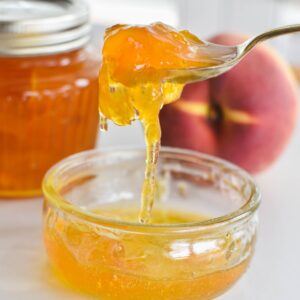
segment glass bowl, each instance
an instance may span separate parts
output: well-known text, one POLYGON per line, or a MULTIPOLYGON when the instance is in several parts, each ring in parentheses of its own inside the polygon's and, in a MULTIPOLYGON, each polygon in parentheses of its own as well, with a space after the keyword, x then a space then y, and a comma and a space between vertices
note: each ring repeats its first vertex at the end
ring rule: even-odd
POLYGON ((47 173, 43 183, 43 190, 45 198, 43 230, 45 243, 49 258, 57 273, 75 289, 92 294, 100 299, 145 300, 178 300, 211 299, 223 293, 235 283, 247 269, 254 250, 257 222, 257 210, 260 200, 260 194, 256 185, 250 175, 236 166, 217 158, 192 151, 170 148, 162 148, 158 165, 157 198, 153 214, 173 211, 175 216, 191 216, 188 222, 175 217, 172 223, 167 224, 162 220, 152 224, 139 224, 137 215, 145 165, 145 149, 127 149, 104 151, 95 150, 79 153, 60 162, 47 173))

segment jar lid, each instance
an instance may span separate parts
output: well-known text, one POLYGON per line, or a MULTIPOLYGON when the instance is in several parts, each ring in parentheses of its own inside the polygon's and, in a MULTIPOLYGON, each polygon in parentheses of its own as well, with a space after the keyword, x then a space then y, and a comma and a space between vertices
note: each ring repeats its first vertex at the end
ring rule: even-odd
POLYGON ((79 48, 86 44, 90 37, 89 12, 86 4, 80 0, 0 0, 0 56, 19 56, 51 54, 74 50, 79 48))

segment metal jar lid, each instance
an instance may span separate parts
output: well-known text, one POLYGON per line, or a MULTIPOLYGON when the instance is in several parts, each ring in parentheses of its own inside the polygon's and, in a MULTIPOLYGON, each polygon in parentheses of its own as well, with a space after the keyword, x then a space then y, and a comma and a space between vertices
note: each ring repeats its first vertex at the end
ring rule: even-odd
POLYGON ((27 56, 51 54, 74 50, 80 48, 86 44, 90 37, 89 12, 86 4, 80 0, 0 0, 0 56, 27 56))

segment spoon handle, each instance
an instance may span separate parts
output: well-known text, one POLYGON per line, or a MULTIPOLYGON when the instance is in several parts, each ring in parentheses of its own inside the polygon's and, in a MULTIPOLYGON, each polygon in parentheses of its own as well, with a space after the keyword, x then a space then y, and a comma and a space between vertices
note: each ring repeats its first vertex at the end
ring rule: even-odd
POLYGON ((263 33, 255 37, 248 40, 240 46, 242 46, 242 47, 241 51, 243 56, 244 55, 249 51, 258 43, 268 39, 282 35, 287 34, 298 32, 300 32, 300 24, 293 24, 295 25, 290 25, 277 28, 271 30, 263 33))

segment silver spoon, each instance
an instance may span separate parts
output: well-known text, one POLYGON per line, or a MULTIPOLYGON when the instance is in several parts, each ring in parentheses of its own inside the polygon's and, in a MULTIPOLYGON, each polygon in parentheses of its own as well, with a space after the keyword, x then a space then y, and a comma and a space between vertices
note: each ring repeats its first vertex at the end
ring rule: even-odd
POLYGON ((243 43, 235 46, 225 46, 203 41, 203 44, 197 45, 195 51, 197 56, 204 57, 209 61, 212 61, 216 64, 206 67, 183 69, 170 70, 169 75, 169 80, 183 83, 204 80, 217 76, 229 70, 241 61, 252 48, 259 43, 268 39, 283 35, 300 31, 300 24, 296 24, 294 25, 290 25, 270 30, 249 39, 243 43))

